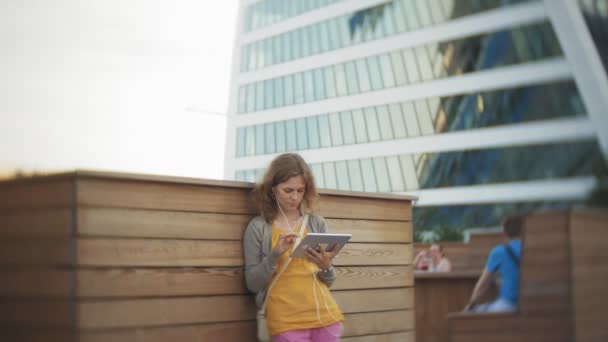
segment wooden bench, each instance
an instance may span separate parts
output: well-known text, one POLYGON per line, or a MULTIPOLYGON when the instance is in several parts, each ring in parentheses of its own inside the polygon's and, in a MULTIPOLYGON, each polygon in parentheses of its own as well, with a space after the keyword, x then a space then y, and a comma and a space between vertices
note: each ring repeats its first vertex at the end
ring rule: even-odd
POLYGON ((503 314, 477 314, 459 313, 449 315, 449 337, 451 342, 544 341, 598 341, 608 341, 608 326, 605 322, 605 311, 608 307, 608 232, 608 213, 590 210, 581 210, 565 212, 551 212, 532 215, 526 219, 523 240, 523 251, 521 267, 519 307, 517 313, 503 314))
MULTIPOLYGON (((143 342, 256 341, 254 301, 245 288, 243 278, 242 237, 244 228, 255 212, 250 200, 251 184, 182 178, 110 173, 76 172, 52 176, 0 182, 0 341, 86 342, 143 342)), ((352 241, 335 260, 338 277, 331 291, 346 317, 343 341, 357 342, 376 341, 414 341, 414 298, 412 260, 411 198, 401 196, 321 191, 321 213, 332 231, 353 233, 352 241)))

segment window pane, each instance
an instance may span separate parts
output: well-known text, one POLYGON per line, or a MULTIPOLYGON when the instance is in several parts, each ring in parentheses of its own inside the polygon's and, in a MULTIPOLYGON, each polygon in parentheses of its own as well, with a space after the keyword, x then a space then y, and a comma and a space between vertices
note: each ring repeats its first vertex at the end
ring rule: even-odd
POLYGON ((248 88, 244 87, 240 87, 239 90, 238 110, 239 113, 244 113, 246 109, 246 95, 247 97, 246 90, 248 88))
POLYGON ((273 54, 273 59, 275 63, 275 64, 283 62, 282 57, 283 59, 283 52, 282 54, 283 47, 282 45, 283 41, 281 37, 282 36, 276 36, 272 38, 273 54))
POLYGON ((395 82, 397 86, 401 86, 407 84, 407 76, 404 64, 403 63, 402 57, 399 51, 391 52, 391 59, 395 77, 395 82))
POLYGON ((272 39, 265 39, 264 42, 264 54, 265 56, 264 61, 265 59, 264 67, 269 66, 274 64, 273 54, 272 39))
POLYGON ((391 187, 388 172, 386 165, 385 157, 376 157, 378 158, 373 158, 374 168, 376 175, 378 186, 378 192, 390 192, 391 187))
POLYGON ((301 29, 297 29, 290 32, 291 40, 292 51, 292 55, 293 59, 298 59, 302 57, 302 31, 301 29))
POLYGON ((336 85, 337 95, 340 96, 344 96, 348 94, 346 77, 345 73, 344 66, 343 64, 338 64, 334 66, 335 68, 336 85))
POLYGON ((294 91, 293 82, 294 76, 292 75, 288 75, 284 77, 285 97, 285 104, 286 106, 293 105, 294 103, 294 91))
POLYGON ((310 166, 312 171, 316 186, 319 188, 326 188, 324 180, 323 169, 322 164, 318 163, 317 164, 313 164, 310 166))
POLYGON ((383 85, 381 71, 378 58, 377 56, 367 57, 367 59, 370 72, 372 87, 373 90, 377 90, 382 89, 383 85))
POLYGON ((402 51, 403 59, 407 73, 409 82, 410 84, 419 82, 420 80, 419 70, 417 64, 415 57, 413 53, 413 49, 404 49, 402 51))
POLYGON ((311 54, 311 45, 310 41, 311 37, 310 26, 299 29, 300 33, 302 48, 302 57, 310 56, 311 54))
POLYGON ((255 142, 255 146, 256 144, 255 150, 255 154, 257 155, 264 154, 265 152, 265 147, 264 130, 264 126, 265 125, 261 124, 255 126, 255 135, 256 133, 255 142))
POLYGON ((254 126, 251 126, 246 128, 246 155, 249 156, 253 156, 255 153, 255 131, 254 126))
POLYGON ((361 92, 366 92, 370 91, 371 87, 367 65, 366 59, 360 59, 356 61, 356 63, 357 73, 359 81, 361 92))
POLYGON ((333 113, 329 115, 330 129, 331 133, 331 137, 333 144, 333 146, 336 146, 343 145, 343 136, 341 122, 339 113, 333 113))
POLYGON ((274 106, 274 101, 275 95, 274 97, 273 80, 272 79, 264 81, 264 85, 265 91, 264 90, 265 96, 265 107, 266 109, 273 108, 274 106))
POLYGON ((319 24, 319 30, 320 48, 320 52, 325 52, 329 50, 330 49, 329 40, 329 34, 328 21, 324 21, 319 24))
POLYGON ((309 37, 311 44, 311 55, 315 55, 319 54, 321 50, 320 41, 320 34, 319 30, 320 30, 319 24, 315 24, 310 26, 308 32, 309 30, 310 37, 309 37))
POLYGON ((358 109, 352 111, 352 119, 354 124, 356 143, 364 143, 368 141, 367 136, 367 132, 362 110, 358 109))
POLYGON ((395 80, 393 72, 390 58, 388 54, 384 54, 379 57, 379 61, 382 72, 382 76, 384 83, 383 89, 384 88, 391 88, 395 86, 395 80))
MULTIPOLYGON (((253 112, 255 109, 255 98, 256 100, 255 93, 255 85, 252 83, 246 86, 247 88, 247 92, 246 90, 247 96, 247 108, 246 112, 253 112)), ((242 90, 245 87, 241 87, 242 90)))
POLYGON ((314 86, 313 74, 311 70, 304 72, 304 100, 306 103, 315 101, 314 94, 315 91, 314 86))
POLYGON ((301 73, 297 73, 295 74, 294 75, 294 101, 297 105, 298 104, 304 103, 304 95, 303 74, 301 73))
POLYGON ((331 66, 324 68, 325 80, 325 85, 327 98, 332 98, 336 96, 336 88, 334 70, 332 66, 331 66))
POLYGON ((314 70, 314 81, 315 85, 314 89, 315 95, 314 99, 317 101, 322 100, 326 98, 325 93, 325 85, 324 80, 323 69, 321 68, 317 68, 319 69, 314 70))
POLYGON ((415 106, 417 114, 419 126, 420 126, 422 135, 426 135, 433 134, 434 131, 433 126, 433 122, 427 105, 426 100, 419 100, 415 102, 415 106))
POLYGON ((395 192, 398 191, 405 191, 405 187, 403 181, 403 177, 401 171, 399 160, 397 156, 394 156, 386 158, 387 165, 390 178, 391 187, 391 191, 395 192))
POLYGON ((350 183, 348 175, 348 171, 347 166, 345 161, 337 161, 339 162, 335 162, 336 171, 338 183, 338 189, 341 190, 350 190, 350 183))
POLYGON ((283 54, 282 61, 284 62, 292 60, 292 41, 289 39, 293 36, 292 35, 288 33, 280 36, 282 40, 283 54))
POLYGON ((340 42, 341 40, 339 35, 338 20, 340 19, 333 19, 328 22, 329 28, 329 39, 330 49, 333 50, 337 49, 341 47, 340 42))
POLYGON ((286 150, 286 134, 285 121, 275 122, 276 147, 276 152, 278 153, 285 152, 286 150))
POLYGON ((417 0, 405 0, 403 5, 405 11, 406 17, 406 21, 407 25, 410 30, 413 30, 421 27, 421 26, 418 20, 419 13, 414 3, 417 0))
POLYGON ((396 33, 396 29, 393 15, 394 9, 394 5, 393 7, 394 2, 388 2, 384 10, 384 14, 381 18, 382 24, 383 22, 383 27, 384 35, 386 36, 390 36, 395 34, 396 33))
POLYGON ((418 65, 422 76, 422 80, 427 81, 433 79, 433 71, 430 57, 428 55, 427 51, 426 46, 420 46, 415 49, 415 53, 417 58, 418 65))
POLYGON ((416 4, 418 11, 418 17, 420 20, 422 28, 423 27, 427 27, 432 25, 433 24, 427 4, 427 0, 417 0, 416 4))
POLYGON ((273 123, 268 123, 264 125, 265 127, 265 134, 266 144, 265 153, 275 153, 276 142, 275 141, 275 127, 273 123))
POLYGON ((402 103, 402 111, 409 137, 414 137, 420 135, 420 130, 418 124, 416 112, 412 102, 402 103))
POLYGON ((392 126, 387 106, 380 106, 376 108, 376 109, 380 130, 381 140, 389 140, 394 138, 392 126))
POLYGON ((297 146, 298 150, 304 150, 309 148, 308 145, 306 121, 306 118, 296 119, 297 135, 297 142, 298 142, 297 146))
POLYGON ((328 115, 323 115, 318 117, 319 131, 320 139, 320 143, 321 147, 330 147, 332 146, 331 139, 331 135, 329 119, 328 115))
POLYGON ((390 104, 389 107, 390 118, 393 129, 395 134, 395 138, 399 139, 407 137, 407 133, 401 110, 401 106, 398 104, 390 104))
POLYGON ((369 107, 364 110, 365 118, 366 123, 370 141, 376 141, 380 140, 380 133, 378 121, 374 107, 369 107))
POLYGON ((337 185, 336 174, 333 162, 325 162, 327 163, 323 163, 323 171, 325 179, 325 184, 326 188, 331 189, 337 189, 337 185))
POLYGON ((353 124, 353 119, 350 112, 341 112, 340 115, 340 119, 343 131, 344 139, 344 144, 354 144, 355 142, 355 134, 353 124))
POLYGON ((289 120, 285 122, 286 128, 287 151, 293 151, 297 150, 297 142, 296 125, 294 120, 289 120))
POLYGON ((361 174, 361 169, 359 164, 359 160, 349 160, 347 163, 348 167, 351 189, 353 191, 364 191, 362 175, 361 174))
POLYGON ((405 21, 405 17, 404 8, 401 0, 396 0, 393 2, 394 6, 394 12, 393 10, 395 20, 396 28, 397 32, 403 32, 407 30, 407 27, 405 21))
POLYGON ((284 102, 284 93, 283 78, 281 77, 279 78, 273 79, 272 82, 274 82, 274 86, 275 96, 274 98, 276 107, 282 107, 285 105, 284 102))
POLYGON ((349 62, 345 63, 347 82, 348 93, 349 95, 358 94, 359 92, 359 88, 357 76, 356 69, 354 62, 350 61, 352 62, 349 62))
POLYGON ((245 155, 245 130, 243 127, 239 127, 238 129, 237 127, 237 146, 236 157, 240 157, 245 155))
POLYGON ((317 121, 317 117, 308 117, 307 119, 306 117, 307 124, 308 138, 309 148, 314 149, 316 149, 320 147, 319 129, 318 126, 317 121))
POLYGON ((256 97, 255 108, 256 112, 264 109, 264 83, 262 82, 257 82, 256 85, 256 93, 255 91, 256 97))
POLYGON ((405 155, 399 157, 400 162, 405 181, 405 186, 407 191, 417 190, 419 189, 418 178, 415 166, 414 161, 411 155, 405 155))
POLYGON ((364 188, 366 192, 377 192, 378 190, 376 183, 376 178, 373 164, 371 159, 361 159, 360 161, 363 178, 364 188))

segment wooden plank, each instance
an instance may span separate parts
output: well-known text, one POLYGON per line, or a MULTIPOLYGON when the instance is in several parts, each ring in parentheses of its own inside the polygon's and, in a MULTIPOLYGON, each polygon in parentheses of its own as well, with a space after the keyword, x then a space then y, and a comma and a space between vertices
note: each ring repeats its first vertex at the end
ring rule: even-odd
POLYGON ((13 300, 4 300, 0 301, 0 324, 3 326, 29 328, 45 327, 64 328, 75 327, 74 314, 74 302, 69 300, 13 300))
POLYGON ((163 268, 157 269, 151 268, 103 269, 78 269, 78 295, 83 298, 90 297, 141 297, 164 296, 187 296, 208 295, 241 294, 248 293, 245 289, 242 266, 232 268, 163 268))
POLYGON ((47 180, 41 179, 30 179, 28 180, 16 180, 9 182, 0 182, 0 210, 28 209, 39 208, 65 208, 73 206, 73 181, 66 179, 47 180))
POLYGON ((599 261, 607 260, 608 254, 608 213, 588 210, 584 211, 573 212, 571 219, 570 237, 571 241, 573 314, 574 336, 576 341, 597 342, 608 340, 608 327, 605 323, 605 311, 608 306, 608 263, 599 261))
POLYGON ((326 219, 329 231, 337 233, 349 233, 353 235, 350 242, 381 242, 408 243, 412 242, 412 222, 396 221, 364 220, 338 219, 326 219))
MULTIPOLYGON (((78 263, 82 266, 170 266, 174 267, 191 266, 242 266, 243 262, 242 253, 242 244, 238 241, 177 240, 84 238, 80 238, 77 245, 78 251, 78 263)), ((356 265, 406 265, 411 263, 411 244, 381 244, 351 243, 346 245, 335 259, 335 264, 339 266, 356 265)))
POLYGON ((408 265, 412 263, 412 244, 383 244, 361 243, 350 243, 346 245, 334 259, 334 264, 339 266, 354 265, 408 265))
POLYGON ((82 236, 115 237, 132 237, 221 240, 242 240, 243 232, 253 215, 244 215, 166 211, 113 208, 78 208, 78 234, 82 236))
POLYGON ((255 321, 243 321, 241 322, 204 324, 176 326, 168 327, 155 327, 132 329, 92 330, 85 330, 80 333, 80 342, 166 342, 170 341, 183 342, 202 342, 206 341, 239 342, 257 342, 257 334, 255 321))
POLYGON ((112 328, 135 327, 168 326, 168 325, 235 321, 255 319, 256 307, 252 296, 234 295, 236 296, 220 296, 150 299, 95 301, 82 301, 78 303, 78 307, 80 327, 85 329, 92 328, 112 328))
POLYGON ((335 282, 332 287, 333 290, 349 289, 353 289, 401 287, 409 287, 414 285, 413 271, 411 266, 371 266, 351 267, 344 266, 340 267, 336 267, 337 273, 337 277, 335 282))
POLYGON ((73 241, 66 239, 28 239, 24 240, 20 239, 0 240, 0 265, 6 266, 11 265, 73 265, 73 259, 72 252, 73 250, 73 241))
POLYGON ((242 266, 243 260, 241 243, 237 241, 176 240, 128 239, 80 238, 78 242, 78 264, 82 266, 171 266, 175 267, 190 266, 242 266))
MULTIPOLYGON (((113 328, 167 326, 167 325, 254 320, 256 309, 252 295, 227 295, 219 296, 176 298, 162 298, 119 300, 88 300, 78 302, 78 309, 80 326, 85 329, 94 328, 113 328)), ((413 288, 361 290, 335 291, 331 293, 344 313, 354 313, 384 310, 400 310, 413 308, 413 288)))
POLYGON ((342 336, 346 337, 351 336, 372 335, 389 333, 394 332, 401 332, 405 330, 410 330, 414 329, 414 315, 413 310, 399 310, 395 311, 390 311, 363 313, 349 314, 345 315, 344 330, 342 336))
MULTIPOLYGON (((244 294, 248 293, 244 286, 243 271, 241 267, 225 268, 199 267, 194 268, 121 268, 99 269, 81 269, 77 270, 78 282, 78 296, 82 298, 103 297, 149 297, 158 296, 187 296, 233 294, 244 294)), ((413 285, 411 266, 371 266, 367 267, 337 267, 338 278, 332 287, 333 290, 400 287, 413 285)))
POLYGON ((2 327, 2 335, 3 341, 18 342, 66 342, 77 341, 76 339, 77 333, 75 329, 40 328, 12 328, 2 327))
POLYGON ((320 213, 323 217, 330 218, 361 219, 389 220, 406 221, 411 221, 411 202, 406 200, 371 199, 326 195, 321 197, 320 202, 320 213))
POLYGON ((341 341, 348 342, 416 342, 414 331, 407 331, 405 332, 393 333, 387 334, 369 335, 367 336, 349 337, 342 338, 341 341))
POLYGON ((355 313, 377 311, 410 309, 414 307, 414 288, 408 288, 382 289, 358 290, 333 291, 331 292, 337 304, 344 313, 355 313))
POLYGON ((249 189, 203 185, 177 184, 137 181, 131 181, 100 179, 79 179, 77 184, 78 204, 82 206, 91 206, 169 210, 216 213, 241 214, 254 215, 256 212, 252 205, 249 194, 249 189))
POLYGON ((66 298, 72 295, 75 271, 57 269, 35 268, 20 268, 16 269, 4 269, 0 270, 0 297, 9 298, 66 298))
POLYGON ((72 212, 69 208, 61 209, 15 210, 8 212, 0 212, 0 238, 68 238, 72 233, 72 212))

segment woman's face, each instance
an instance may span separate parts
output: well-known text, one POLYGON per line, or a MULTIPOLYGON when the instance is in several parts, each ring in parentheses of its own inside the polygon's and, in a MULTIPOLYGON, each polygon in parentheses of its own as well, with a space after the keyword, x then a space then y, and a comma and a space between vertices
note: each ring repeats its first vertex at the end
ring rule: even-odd
POLYGON ((277 185, 273 189, 277 200, 279 204, 283 210, 294 210, 298 209, 302 201, 305 191, 305 182, 303 177, 300 175, 298 176, 294 176, 290 178, 286 181, 277 185))

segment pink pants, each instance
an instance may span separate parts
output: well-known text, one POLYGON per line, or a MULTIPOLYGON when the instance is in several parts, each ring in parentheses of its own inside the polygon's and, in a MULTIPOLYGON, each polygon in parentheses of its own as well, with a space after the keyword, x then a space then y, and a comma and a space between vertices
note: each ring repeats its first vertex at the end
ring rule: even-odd
POLYGON ((336 342, 340 341, 340 336, 342 332, 342 323, 339 322, 325 327, 308 329, 291 331, 278 335, 272 337, 272 342, 336 342))

